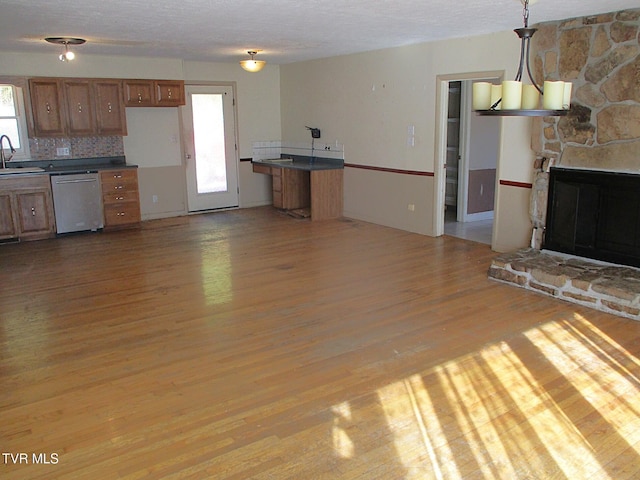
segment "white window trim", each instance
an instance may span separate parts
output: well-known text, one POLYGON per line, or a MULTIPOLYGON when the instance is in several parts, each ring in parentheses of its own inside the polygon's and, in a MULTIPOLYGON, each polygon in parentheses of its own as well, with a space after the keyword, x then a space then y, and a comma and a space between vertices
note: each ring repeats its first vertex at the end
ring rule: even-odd
MULTIPOLYGON (((13 154, 12 161, 20 161, 31 160, 30 155, 29 142, 26 118, 26 114, 23 89, 12 84, 14 100, 16 107, 16 116, 18 127, 18 134, 20 138, 20 148, 16 148, 16 152, 13 154)), ((7 157, 11 155, 7 148, 5 148, 7 157)), ((8 147, 5 142, 2 147, 8 147)))

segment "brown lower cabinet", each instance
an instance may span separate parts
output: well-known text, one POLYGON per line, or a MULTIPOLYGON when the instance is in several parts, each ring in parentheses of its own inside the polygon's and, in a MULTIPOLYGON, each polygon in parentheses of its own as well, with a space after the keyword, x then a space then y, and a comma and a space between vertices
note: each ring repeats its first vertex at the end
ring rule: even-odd
POLYGON ((48 175, 35 175, 31 176, 24 176, 0 179, 0 240, 9 240, 13 239, 26 240, 34 240, 53 237, 56 231, 51 188, 48 175))
POLYGON ((252 167, 254 173, 266 174, 272 176, 273 207, 286 210, 309 209, 309 214, 312 220, 321 220, 338 218, 343 215, 343 168, 321 169, 304 169, 290 168, 254 163, 252 167))
POLYGON ((116 170, 104 170, 100 172, 102 188, 104 212, 104 229, 125 228, 139 226, 141 219, 137 171, 136 169, 120 169, 116 170))
POLYGON ((273 206, 280 209, 291 210, 295 209, 306 208, 310 206, 310 177, 308 171, 261 165, 253 165, 253 172, 266 174, 272 176, 273 206))

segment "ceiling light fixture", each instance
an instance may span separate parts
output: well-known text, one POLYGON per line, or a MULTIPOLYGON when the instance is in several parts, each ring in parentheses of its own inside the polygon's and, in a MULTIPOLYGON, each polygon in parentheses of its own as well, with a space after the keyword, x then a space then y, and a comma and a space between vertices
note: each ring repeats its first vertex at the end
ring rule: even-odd
POLYGON ((87 41, 85 39, 69 37, 46 37, 45 40, 50 43, 61 45, 64 45, 66 51, 58 56, 59 60, 64 62, 73 60, 75 57, 75 53, 69 50, 69 45, 80 45, 85 43, 87 41))
POLYGON ((245 70, 249 72, 258 72, 266 65, 266 61, 256 60, 255 61, 254 56, 259 52, 255 51, 247 51, 251 58, 242 60, 240 62, 241 67, 245 70))
POLYGON ((559 116, 566 115, 569 109, 572 83, 568 82, 556 81, 544 81, 544 89, 537 85, 532 75, 529 61, 530 41, 537 29, 529 27, 529 4, 538 0, 518 0, 524 5, 523 14, 524 26, 513 30, 521 40, 520 58, 517 73, 514 81, 503 81, 501 85, 493 85, 487 82, 475 82, 473 86, 473 109, 480 115, 517 116, 559 116), (529 80, 531 84, 522 84, 522 78, 525 67, 529 80), (542 96, 542 109, 540 109, 540 96, 542 96))

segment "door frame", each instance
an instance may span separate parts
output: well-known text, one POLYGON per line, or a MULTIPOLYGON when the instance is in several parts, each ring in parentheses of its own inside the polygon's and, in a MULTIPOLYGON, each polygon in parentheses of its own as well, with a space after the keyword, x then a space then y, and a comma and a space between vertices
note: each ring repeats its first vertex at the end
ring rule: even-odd
MULTIPOLYGON (((185 81, 185 91, 187 86, 201 87, 231 87, 233 97, 232 108, 233 112, 234 128, 233 137, 235 146, 234 150, 236 175, 238 180, 238 206, 216 209, 217 210, 230 210, 240 208, 241 202, 240 170, 238 122, 237 93, 237 81, 227 81, 223 82, 217 81, 185 81)), ((179 129, 181 138, 180 144, 181 164, 183 168, 184 192, 184 202, 186 214, 191 215, 200 214, 208 210, 190 212, 188 205, 187 173, 186 171, 187 167, 186 163, 187 161, 185 147, 184 116, 185 108, 181 106, 178 110, 179 129)))
MULTIPOLYGON (((446 173, 445 169, 446 157, 449 91, 449 81, 484 80, 490 78, 503 79, 506 73, 504 70, 472 72, 453 74, 436 75, 436 110, 434 172, 433 230, 436 237, 444 235, 444 222, 446 173)), ((498 208, 496 194, 494 202, 494 211, 498 208)), ((461 137, 469 134, 465 131, 461 131, 461 137)), ((461 121, 461 127, 469 127, 467 126, 461 121)), ((496 175, 496 183, 498 180, 498 175, 496 175)))

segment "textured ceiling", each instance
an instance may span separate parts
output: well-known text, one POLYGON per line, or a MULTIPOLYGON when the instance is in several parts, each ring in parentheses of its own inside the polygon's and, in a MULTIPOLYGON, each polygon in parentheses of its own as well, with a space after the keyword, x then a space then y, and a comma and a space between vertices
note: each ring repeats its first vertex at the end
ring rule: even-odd
MULTIPOLYGON (((43 38, 49 36, 73 36, 87 39, 87 44, 75 48, 78 53, 181 58, 185 60, 234 62, 246 56, 246 50, 255 49, 262 52, 257 57, 271 63, 281 64, 455 37, 469 36, 522 27, 522 6, 519 0, 477 0, 468 3, 439 0, 203 0, 0 0, 0 51, 52 52, 58 47, 44 42, 43 38)), ((637 0, 541 0, 530 6, 530 24, 639 7, 637 0)))

